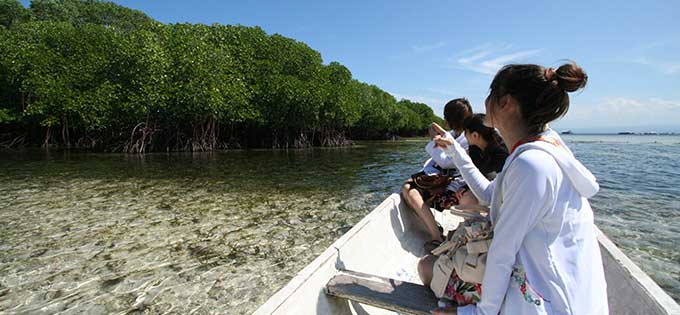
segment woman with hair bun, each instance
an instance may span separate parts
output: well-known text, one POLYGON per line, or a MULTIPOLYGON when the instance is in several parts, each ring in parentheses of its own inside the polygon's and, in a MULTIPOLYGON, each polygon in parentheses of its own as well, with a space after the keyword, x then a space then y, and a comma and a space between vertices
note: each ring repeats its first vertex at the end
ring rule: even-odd
MULTIPOLYGON (((574 156, 556 132, 549 128, 547 124, 566 114, 569 106, 569 93, 585 87, 588 77, 581 67, 572 62, 555 69, 529 64, 506 65, 495 76, 490 87, 490 95, 486 98, 487 125, 498 129, 510 152, 502 171, 494 181, 487 180, 474 165, 465 150, 449 139, 437 137, 436 142, 453 160, 472 191, 482 204, 489 204, 494 235, 489 250, 483 279, 481 300, 477 304, 457 308, 457 314, 608 314, 608 309, 605 277, 591 208, 588 201, 600 188, 595 178, 574 156)), ((436 309, 433 314, 445 314, 451 310, 436 309)))

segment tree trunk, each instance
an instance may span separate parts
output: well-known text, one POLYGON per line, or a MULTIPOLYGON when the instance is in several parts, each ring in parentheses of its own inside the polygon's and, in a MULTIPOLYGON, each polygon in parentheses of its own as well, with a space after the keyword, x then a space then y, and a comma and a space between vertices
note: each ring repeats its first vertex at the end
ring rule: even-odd
POLYGON ((64 115, 62 119, 62 140, 66 147, 69 148, 71 147, 70 140, 69 129, 68 120, 67 116, 64 115))
POLYGON ((44 142, 42 146, 42 148, 47 149, 49 148, 49 144, 51 136, 51 126, 48 126, 47 128, 45 137, 44 142))

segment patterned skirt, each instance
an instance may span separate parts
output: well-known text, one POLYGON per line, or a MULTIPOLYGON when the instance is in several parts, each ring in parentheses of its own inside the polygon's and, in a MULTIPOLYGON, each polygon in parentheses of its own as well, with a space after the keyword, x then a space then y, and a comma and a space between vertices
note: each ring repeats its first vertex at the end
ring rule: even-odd
POLYGON ((466 282, 460 279, 456 273, 454 272, 450 278, 445 291, 445 296, 449 299, 457 303, 458 306, 461 306, 471 304, 475 304, 480 301, 481 295, 481 284, 473 283, 466 282))

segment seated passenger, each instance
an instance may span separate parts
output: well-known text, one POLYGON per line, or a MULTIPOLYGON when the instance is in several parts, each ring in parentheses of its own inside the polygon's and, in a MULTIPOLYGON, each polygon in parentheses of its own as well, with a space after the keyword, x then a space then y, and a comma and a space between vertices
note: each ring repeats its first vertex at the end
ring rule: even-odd
MULTIPOLYGON (((440 194, 444 192, 447 186, 442 186, 437 190, 424 189, 415 185, 415 180, 418 176, 425 175, 433 175, 447 173, 446 175, 458 175, 456 174, 450 174, 446 169, 455 169, 451 158, 445 154, 441 148, 435 146, 435 142, 431 141, 427 144, 426 149, 431 157, 425 164, 420 172, 413 175, 406 182, 402 188, 401 194, 403 199, 416 213, 423 221, 435 246, 443 241, 443 238, 435 220, 430 210, 432 204, 432 200, 436 194, 440 194)), ((463 121, 472 115, 472 109, 468 101, 464 98, 460 98, 449 101, 445 106, 444 111, 444 116, 446 127, 451 128, 453 133, 447 132, 435 123, 431 125, 429 132, 432 139, 436 136, 455 139, 462 147, 467 148, 467 140, 464 134, 464 128, 463 121)), ((457 169, 453 172, 457 173, 457 169)))
POLYGON ((485 114, 476 114, 464 120, 465 136, 469 144, 468 153, 474 164, 480 172, 490 179, 495 178, 495 175, 501 171, 508 155, 508 151, 499 135, 494 128, 488 127, 484 125, 485 114))
POLYGON ((450 309, 434 310, 435 314, 567 314, 608 314, 607 288, 593 215, 588 199, 598 192, 599 186, 593 174, 577 160, 558 133, 548 127, 549 123, 563 116, 569 108, 569 93, 585 87, 588 78, 583 69, 574 63, 567 63, 556 69, 530 64, 516 64, 505 66, 495 75, 486 101, 487 121, 499 130, 511 152, 507 165, 494 181, 487 180, 473 164, 466 151, 454 141, 441 138, 434 139, 438 144, 447 147, 446 152, 453 157, 465 180, 481 203, 490 205, 489 218, 493 226, 493 238, 489 246, 482 279, 484 294, 476 304, 450 309))
MULTIPOLYGON (((471 304, 479 300, 481 296, 481 285, 472 283, 467 283, 461 280, 454 272, 451 276, 445 290, 445 298, 455 302, 459 305, 464 305, 471 304)), ((433 268, 438 256, 433 255, 428 252, 426 256, 422 257, 418 264, 418 272, 422 282, 428 288, 433 277, 433 268)), ((456 198, 459 206, 466 206, 479 205, 479 202, 467 185, 454 192, 456 198)))

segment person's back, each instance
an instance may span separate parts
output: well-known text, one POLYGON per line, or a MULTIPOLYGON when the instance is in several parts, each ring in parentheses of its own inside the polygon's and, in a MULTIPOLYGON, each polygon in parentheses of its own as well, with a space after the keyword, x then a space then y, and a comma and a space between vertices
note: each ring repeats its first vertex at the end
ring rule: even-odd
MULTIPOLYGON (((540 149, 524 150, 519 149, 511 158, 515 158, 509 173, 503 177, 509 179, 502 183, 502 200, 519 196, 534 195, 535 199, 526 201, 526 205, 535 204, 545 205, 534 209, 542 209, 543 213, 517 213, 523 210, 514 210, 512 215, 502 213, 494 220, 503 222, 499 229, 506 227, 514 232, 522 233, 522 228, 526 229, 526 234, 522 241, 517 254, 517 265, 524 269, 521 273, 526 274, 531 287, 544 298, 547 314, 601 314, 607 311, 607 300, 604 273, 593 220, 593 214, 589 204, 562 170, 551 154, 540 149), (519 179, 515 174, 524 174, 523 179, 531 178, 530 181, 519 179)), ((498 252, 512 247, 505 243, 501 243, 490 250, 502 258, 503 254, 498 252)), ((504 305, 502 313, 512 314, 504 305)), ((498 235, 502 235, 503 231, 495 231, 498 235)), ((557 136, 555 132, 550 132, 551 136, 557 136)), ((508 294, 514 291, 508 289, 508 294)))

